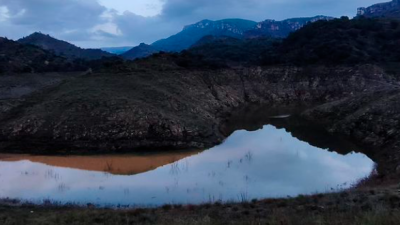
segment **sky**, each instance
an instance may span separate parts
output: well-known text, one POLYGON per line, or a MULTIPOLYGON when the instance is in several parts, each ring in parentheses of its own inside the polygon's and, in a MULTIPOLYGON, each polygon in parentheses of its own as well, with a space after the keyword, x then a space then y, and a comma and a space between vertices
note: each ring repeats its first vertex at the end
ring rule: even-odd
POLYGON ((90 48, 126 46, 133 46, 143 43, 151 44, 155 41, 169 36, 181 31, 185 25, 192 24, 204 19, 215 20, 229 18, 240 18, 258 21, 269 19, 281 20, 289 18, 322 15, 338 17, 343 16, 354 17, 358 7, 367 6, 386 0, 0 0, 0 36, 16 40, 35 32, 41 32, 72 43, 81 47, 90 48))

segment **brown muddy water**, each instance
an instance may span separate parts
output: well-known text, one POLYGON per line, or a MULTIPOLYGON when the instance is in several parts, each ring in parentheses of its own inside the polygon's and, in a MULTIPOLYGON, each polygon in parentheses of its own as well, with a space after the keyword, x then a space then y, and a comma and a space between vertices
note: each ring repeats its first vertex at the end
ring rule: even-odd
POLYGON ((354 145, 337 137, 332 136, 313 126, 302 121, 288 111, 267 111, 259 107, 257 110, 245 109, 247 113, 234 115, 223 129, 229 136, 223 144, 204 151, 193 151, 127 155, 89 156, 54 156, 0 155, 0 198, 10 198, 39 203, 50 201, 58 203, 93 204, 100 206, 150 207, 168 204, 195 204, 220 201, 224 202, 229 201, 240 202, 254 199, 283 197, 335 191, 350 187, 358 181, 370 175, 374 169, 375 163, 365 155, 354 145))

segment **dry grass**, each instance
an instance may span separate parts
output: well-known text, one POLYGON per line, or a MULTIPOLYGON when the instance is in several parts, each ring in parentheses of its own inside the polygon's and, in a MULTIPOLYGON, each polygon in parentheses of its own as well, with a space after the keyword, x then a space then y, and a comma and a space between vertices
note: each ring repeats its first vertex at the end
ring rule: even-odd
POLYGON ((206 204, 197 206, 191 205, 168 205, 154 209, 134 209, 124 210, 108 209, 82 208, 73 207, 20 205, 16 202, 12 202, 0 204, 0 225, 48 225, 52 224, 61 225, 79 225, 102 224, 107 225, 128 224, 161 224, 169 225, 176 224, 180 225, 191 224, 248 224, 291 225, 303 224, 312 225, 340 225, 345 224, 364 225, 389 224, 398 225, 400 220, 400 196, 395 187, 387 189, 374 189, 359 191, 349 191, 332 194, 321 194, 310 196, 302 196, 291 199, 274 199, 237 203, 222 203, 206 204))

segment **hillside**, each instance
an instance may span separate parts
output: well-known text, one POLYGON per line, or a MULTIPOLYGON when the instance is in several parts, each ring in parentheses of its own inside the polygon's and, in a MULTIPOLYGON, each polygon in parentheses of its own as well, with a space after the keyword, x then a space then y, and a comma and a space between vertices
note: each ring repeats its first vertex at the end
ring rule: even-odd
POLYGON ((271 51, 275 45, 277 45, 282 41, 279 39, 270 38, 266 37, 262 38, 246 39, 241 39, 223 36, 218 37, 214 36, 205 36, 189 49, 188 50, 191 54, 198 55, 202 56, 202 60, 211 63, 222 66, 225 65, 235 66, 242 65, 248 65, 257 64, 261 60, 260 56, 268 54, 267 52, 271 51))
POLYGON ((224 115, 242 104, 262 102, 266 103, 287 104, 297 102, 324 101, 338 99, 351 93, 357 93, 384 87, 389 82, 379 74, 370 74, 371 67, 354 68, 357 72, 356 74, 352 68, 336 67, 297 68, 284 66, 278 66, 264 69, 250 68, 236 70, 232 69, 222 69, 214 70, 186 68, 172 64, 168 58, 154 56, 147 59, 128 63, 131 67, 131 71, 111 68, 100 73, 80 77, 43 92, 33 94, 21 102, 0 113, 0 150, 17 151, 25 150, 51 153, 55 151, 72 150, 79 152, 88 151, 95 153, 100 151, 115 152, 126 150, 132 151, 138 148, 146 149, 167 148, 173 149, 184 148, 202 148, 209 147, 221 142, 225 137, 219 129, 224 115))
POLYGON ((298 31, 293 33, 271 52, 273 54, 264 55, 263 64, 275 64, 277 63, 302 65, 307 64, 347 64, 396 62, 400 62, 400 53, 394 49, 400 49, 400 24, 397 20, 379 19, 372 19, 362 18, 350 20, 346 17, 329 21, 319 21, 308 25, 298 31))
POLYGON ((39 72, 60 71, 83 70, 84 67, 74 64, 69 61, 63 57, 57 56, 50 52, 42 49, 38 47, 30 45, 26 45, 4 38, 0 38, 0 74, 5 73, 28 73, 39 72))
POLYGON ((122 54, 121 55, 122 58, 129 60, 133 60, 139 58, 143 58, 153 54, 159 52, 158 50, 151 46, 143 43, 142 42, 139 46, 132 48, 126 52, 122 54))
POLYGON ((253 21, 238 19, 228 19, 224 20, 214 21, 208 20, 204 20, 192 25, 186 26, 182 31, 177 34, 165 39, 159 40, 151 45, 157 49, 165 51, 179 52, 180 51, 188 48, 194 44, 203 37, 208 35, 221 36, 227 36, 239 38, 243 36, 244 32, 255 27, 257 23, 253 21))
POLYGON ((54 54, 65 57, 69 59, 78 59, 78 58, 82 59, 91 60, 100 59, 103 57, 110 57, 115 55, 105 52, 99 49, 83 49, 64 41, 58 40, 48 35, 36 32, 17 41, 23 44, 29 44, 37 46, 46 50, 54 52, 54 54))

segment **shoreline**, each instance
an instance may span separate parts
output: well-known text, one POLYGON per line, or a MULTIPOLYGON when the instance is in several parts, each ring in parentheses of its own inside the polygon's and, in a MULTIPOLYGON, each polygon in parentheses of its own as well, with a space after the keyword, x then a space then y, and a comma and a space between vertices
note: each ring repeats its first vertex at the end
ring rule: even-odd
POLYGON ((14 200, 0 201, 0 217, 14 225, 50 223, 65 224, 72 220, 76 224, 96 224, 101 223, 110 224, 216 224, 234 223, 239 224, 257 224, 261 223, 280 224, 318 224, 323 220, 325 224, 364 224, 368 222, 375 222, 371 224, 391 224, 395 225, 400 217, 400 200, 399 185, 391 186, 367 188, 365 187, 333 193, 309 195, 300 195, 294 198, 284 199, 274 199, 252 200, 240 203, 207 203, 199 205, 165 205, 153 208, 98 208, 90 204, 85 207, 79 207, 72 205, 36 205, 24 204, 20 205, 14 200))

